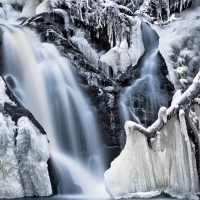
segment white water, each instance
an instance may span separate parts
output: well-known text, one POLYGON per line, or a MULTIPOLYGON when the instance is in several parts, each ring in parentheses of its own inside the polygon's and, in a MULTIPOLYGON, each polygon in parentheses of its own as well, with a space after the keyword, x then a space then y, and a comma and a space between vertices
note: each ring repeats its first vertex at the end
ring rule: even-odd
MULTIPOLYGON (((101 179, 103 175, 103 163, 101 155, 98 134, 98 130, 93 110, 88 101, 80 89, 76 79, 72 64, 66 59, 61 56, 53 44, 41 43, 34 33, 28 29, 23 27, 8 25, 7 21, 1 20, 0 23, 2 25, 4 33, 3 35, 5 70, 4 76, 14 93, 19 99, 25 107, 31 111, 35 117, 44 128, 48 135, 50 142, 51 155, 56 163, 62 171, 63 178, 65 175, 65 169, 69 167, 72 177, 77 185, 81 186, 84 194, 94 194, 105 193, 103 187, 99 189, 99 183, 103 184, 101 179)), ((60 194, 66 194, 64 182, 59 188, 60 194)))
MULTIPOLYGON (((143 23, 142 27, 143 33, 143 37, 145 49, 145 55, 142 60, 142 64, 140 73, 140 77, 134 81, 131 85, 125 89, 121 96, 120 102, 121 112, 122 118, 126 121, 130 119, 140 124, 147 125, 146 121, 149 116, 144 116, 148 113, 152 114, 156 112, 156 118, 159 108, 162 106, 167 106, 167 99, 163 94, 162 90, 160 88, 160 81, 158 75, 158 64, 159 60, 158 53, 158 37, 155 32, 149 25, 143 23), (145 119, 141 122, 140 120, 142 114, 145 119), (149 110, 145 110, 145 106, 147 109, 149 110)), ((152 123, 156 119, 151 119, 152 123)))

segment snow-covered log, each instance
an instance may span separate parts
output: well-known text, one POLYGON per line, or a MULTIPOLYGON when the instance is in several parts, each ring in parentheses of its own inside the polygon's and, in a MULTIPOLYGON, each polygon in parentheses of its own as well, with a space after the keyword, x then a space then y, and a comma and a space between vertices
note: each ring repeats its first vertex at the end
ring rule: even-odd
POLYGON ((197 193, 200 191, 199 184, 199 156, 200 158, 199 133, 198 128, 188 115, 190 109, 194 107, 198 117, 200 108, 199 104, 200 88, 200 71, 193 81, 193 83, 178 99, 174 100, 171 106, 167 109, 162 107, 159 112, 156 122, 147 128, 130 121, 126 122, 125 127, 127 138, 126 144, 120 155, 111 163, 111 167, 104 173, 106 188, 109 194, 116 199, 120 198, 135 197, 148 197, 156 195, 163 191, 174 197, 181 198, 198 199, 197 193), (147 138, 149 139, 149 143, 147 142, 147 138))

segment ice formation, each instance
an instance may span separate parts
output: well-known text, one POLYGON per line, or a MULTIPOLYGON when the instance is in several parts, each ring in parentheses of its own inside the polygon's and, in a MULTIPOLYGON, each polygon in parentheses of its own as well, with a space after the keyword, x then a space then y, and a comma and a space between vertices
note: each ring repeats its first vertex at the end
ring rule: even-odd
POLYGON ((162 191, 169 194, 173 197, 193 199, 199 199, 197 195, 200 192, 199 183, 199 141, 200 143, 198 129, 188 115, 189 110, 195 108, 195 112, 198 120, 199 120, 200 107, 198 103, 198 98, 200 91, 200 71, 193 81, 193 84, 181 95, 175 95, 179 98, 167 109, 163 107, 160 109, 158 119, 152 126, 146 129, 142 126, 130 121, 126 122, 125 127, 127 138, 126 144, 120 155, 111 163, 111 167, 104 173, 106 189, 111 196, 117 199, 121 198, 142 197, 147 192, 148 197, 150 191, 154 191, 151 196, 155 195, 162 191), (150 139, 149 145, 146 138, 150 139), (142 193, 142 195, 138 196, 138 193, 142 193))
POLYGON ((110 49, 106 54, 102 55, 100 59, 101 63, 101 68, 105 73, 108 77, 117 77, 119 73, 120 72, 125 73, 128 67, 136 65, 139 59, 143 54, 144 52, 144 48, 142 36, 141 25, 141 20, 137 17, 131 17, 129 18, 130 24, 130 48, 126 38, 126 36, 121 42, 121 43, 110 49), (111 70, 112 68, 112 72, 111 74, 111 70))
POLYGON ((42 134, 33 124, 27 117, 21 117, 18 121, 18 134, 16 138, 16 154, 19 164, 19 171, 24 192, 26 196, 48 196, 52 194, 51 185, 47 168, 47 162, 50 156, 48 143, 47 136, 42 134))
POLYGON ((4 104, 6 103, 16 107, 16 103, 10 99, 6 93, 6 86, 1 76, 0 78, 0 105, 1 109, 0 116, 0 198, 18 198, 28 196, 48 196, 52 194, 52 190, 47 167, 47 161, 49 158, 49 150, 47 136, 42 134, 30 120, 26 117, 21 117, 18 121, 17 126, 8 114, 4 114, 4 104))
POLYGON ((97 68, 98 66, 99 58, 98 54, 94 51, 88 42, 84 37, 84 32, 82 32, 79 28, 76 33, 70 40, 85 56, 91 64, 95 66, 97 68))
POLYGON ((43 2, 36 7, 36 14, 39 14, 45 12, 50 12, 51 8, 50 4, 50 0, 44 0, 43 2))

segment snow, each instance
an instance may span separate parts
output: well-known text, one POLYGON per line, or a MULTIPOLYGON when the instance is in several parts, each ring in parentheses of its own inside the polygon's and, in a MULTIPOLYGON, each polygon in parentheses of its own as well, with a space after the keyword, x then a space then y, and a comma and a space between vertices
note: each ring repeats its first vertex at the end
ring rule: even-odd
POLYGON ((166 107, 161 107, 158 114, 158 119, 164 122, 165 123, 167 123, 167 117, 166 113, 167 109, 166 107))
POLYGON ((5 19, 18 18, 20 16, 20 12, 15 10, 14 9, 12 5, 8 4, 3 4, 1 9, 1 18, 5 19))

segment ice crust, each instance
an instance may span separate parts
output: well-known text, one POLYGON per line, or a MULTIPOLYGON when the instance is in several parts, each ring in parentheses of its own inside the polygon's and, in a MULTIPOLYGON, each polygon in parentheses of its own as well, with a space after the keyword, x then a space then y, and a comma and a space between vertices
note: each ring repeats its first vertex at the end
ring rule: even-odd
POLYGON ((52 194, 52 190, 49 176, 48 171, 47 161, 50 157, 47 136, 41 133, 31 121, 26 117, 21 117, 18 121, 16 126, 12 120, 10 116, 2 113, 5 103, 8 103, 16 107, 16 103, 9 99, 8 95, 6 93, 6 86, 1 76, 0 78, 0 144, 0 198, 18 198, 28 196, 48 196, 52 194))

